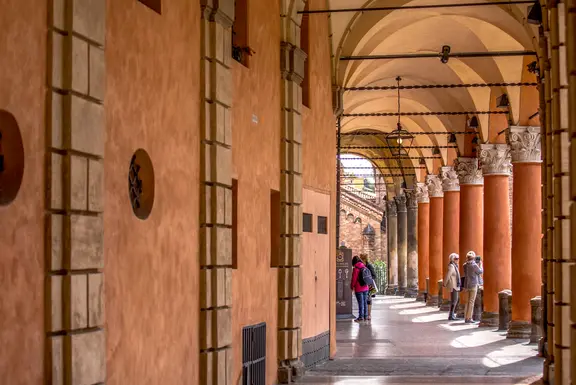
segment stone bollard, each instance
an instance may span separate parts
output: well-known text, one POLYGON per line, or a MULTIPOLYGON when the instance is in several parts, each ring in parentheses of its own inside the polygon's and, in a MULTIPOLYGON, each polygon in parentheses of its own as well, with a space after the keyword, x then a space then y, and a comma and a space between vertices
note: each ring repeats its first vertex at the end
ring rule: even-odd
POLYGON ((499 300, 499 304, 498 321, 499 319, 498 327, 498 331, 507 331, 511 318, 511 310, 512 292, 509 290, 504 290, 498 293, 499 300))
POLYGON ((438 289, 438 305, 439 309, 442 305, 443 297, 443 280, 439 280, 437 283, 438 289))
POLYGON ((539 343, 542 336, 541 321, 542 323, 542 305, 541 296, 536 297, 531 299, 531 310, 532 308, 531 317, 531 326, 530 343, 539 343))

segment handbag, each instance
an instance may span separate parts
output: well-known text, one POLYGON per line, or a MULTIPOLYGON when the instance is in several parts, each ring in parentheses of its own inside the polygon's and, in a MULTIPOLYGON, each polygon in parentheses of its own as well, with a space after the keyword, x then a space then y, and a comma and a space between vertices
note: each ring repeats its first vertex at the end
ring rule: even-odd
POLYGON ((461 280, 460 287, 462 289, 464 289, 465 285, 466 280, 465 282, 466 277, 464 275, 462 278, 461 276, 461 280))

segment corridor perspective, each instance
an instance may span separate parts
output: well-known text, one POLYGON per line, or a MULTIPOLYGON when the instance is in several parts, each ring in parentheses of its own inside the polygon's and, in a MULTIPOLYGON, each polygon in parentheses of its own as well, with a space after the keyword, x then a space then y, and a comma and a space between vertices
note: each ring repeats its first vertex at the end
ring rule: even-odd
POLYGON ((271 385, 313 381, 322 378, 342 384, 376 384, 404 376, 423 383, 442 374, 448 384, 466 377, 503 375, 503 381, 537 381, 544 384, 571 385, 576 371, 576 183, 576 141, 576 0, 0 0, 0 385, 271 385), (363 312, 367 292, 375 293, 372 321, 363 312), (348 366, 343 356, 358 362, 348 366))
POLYGON ((475 325, 467 325, 461 321, 447 321, 447 313, 414 300, 395 296, 381 296, 374 300, 371 324, 360 325, 344 320, 337 322, 337 338, 338 351, 334 360, 318 366, 296 384, 319 385, 337 384, 341 385, 420 384, 507 384, 512 385, 541 384, 542 359, 536 356, 538 345, 525 340, 506 339, 506 332, 493 329, 479 328, 475 325))

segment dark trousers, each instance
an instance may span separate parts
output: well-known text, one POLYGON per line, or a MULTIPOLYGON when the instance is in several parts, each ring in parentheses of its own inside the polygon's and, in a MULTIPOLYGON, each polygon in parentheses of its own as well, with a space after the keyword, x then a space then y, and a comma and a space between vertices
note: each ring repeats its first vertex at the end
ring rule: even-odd
POLYGON ((459 301, 459 293, 457 290, 453 289, 452 288, 451 295, 451 301, 449 317, 455 316, 455 314, 459 301))

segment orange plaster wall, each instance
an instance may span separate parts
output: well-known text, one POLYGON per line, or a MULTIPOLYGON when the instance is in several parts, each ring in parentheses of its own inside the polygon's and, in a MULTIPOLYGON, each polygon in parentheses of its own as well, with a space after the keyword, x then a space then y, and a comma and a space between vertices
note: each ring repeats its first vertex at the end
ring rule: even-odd
POLYGON ((23 141, 25 156, 25 168, 20 190, 14 201, 6 206, 0 206, 0 316, 0 382, 12 385, 38 385, 43 383, 44 357, 44 224, 43 219, 45 182, 44 178, 45 128, 44 112, 46 75, 46 55, 47 17, 46 2, 27 0, 12 1, 0 0, 0 108, 12 113, 18 122, 23 141))
MULTIPOLYGON (((489 117, 489 124, 488 143, 499 143, 501 144, 506 143, 506 139, 505 132, 499 135, 497 134, 508 127, 508 121, 507 114, 490 114, 489 117)), ((491 91, 490 102, 490 111, 506 111, 496 107, 497 103, 497 98, 501 96, 505 92, 505 88, 496 87, 492 87, 491 91)))
POLYGON ((232 327, 234 366, 232 372, 234 384, 238 383, 242 373, 242 328, 262 322, 267 323, 267 384, 275 382, 277 371, 277 316, 278 296, 277 269, 271 268, 270 215, 270 190, 280 191, 281 80, 280 75, 280 11, 278 3, 264 0, 251 0, 248 4, 249 46, 256 52, 250 59, 248 68, 232 60, 233 84, 233 106, 232 110, 233 144, 233 177, 238 180, 237 232, 238 236, 238 268, 233 270, 232 327), (253 114, 259 123, 252 122, 253 114))
MULTIPOLYGON (((329 30, 329 23, 327 15, 321 14, 310 14, 309 19, 309 53, 308 62, 310 81, 310 108, 303 107, 303 148, 302 157, 304 186, 330 194, 329 237, 329 263, 325 271, 319 271, 318 277, 323 274, 330 277, 323 282, 319 280, 316 284, 319 304, 322 300, 330 305, 330 329, 334 332, 336 327, 335 310, 335 266, 336 250, 335 246, 336 198, 336 174, 336 125, 331 103, 332 95, 329 30)), ((308 318, 308 315, 303 315, 303 332, 314 330, 308 323, 323 325, 322 321, 325 315, 318 312, 315 318, 308 318)), ((325 0, 309 0, 309 10, 325 8, 325 0)), ((303 276, 303 287, 311 286, 311 281, 314 277, 306 271, 303 276)), ((335 354, 336 350, 335 333, 331 333, 331 355, 335 354)), ((303 260, 310 259, 310 255, 303 254, 303 260)), ((316 335, 328 329, 318 330, 316 335)), ((313 335, 303 334, 305 338, 313 335)), ((310 208, 315 211, 319 209, 310 208)))
MULTIPOLYGON (((537 87, 522 87, 520 97, 520 117, 519 126, 540 126, 540 119, 538 115, 530 119, 528 118, 535 113, 539 110, 539 92, 537 87)), ((535 74, 530 73, 527 69, 527 67, 535 58, 531 56, 525 56, 523 64, 522 82, 537 82, 537 78, 535 74)))
POLYGON ((302 312, 303 321, 302 338, 313 337, 329 330, 329 304, 329 273, 330 245, 330 238, 328 234, 318 234, 317 230, 318 216, 327 216, 331 222, 335 220, 330 216, 331 208, 330 194, 304 189, 303 194, 303 211, 313 214, 313 233, 303 233, 302 246, 302 277, 303 281, 302 312))
POLYGON ((107 385, 139 384, 195 384, 199 382, 198 309, 199 265, 198 261, 200 96, 200 8, 197 3, 181 0, 167 1, 160 16, 138 2, 130 0, 108 1, 106 58, 107 64, 105 179, 105 276, 107 335, 107 385), (146 149, 153 163, 155 174, 155 200, 151 215, 144 221, 137 219, 132 212, 127 189, 128 170, 132 153, 139 148, 146 149))

